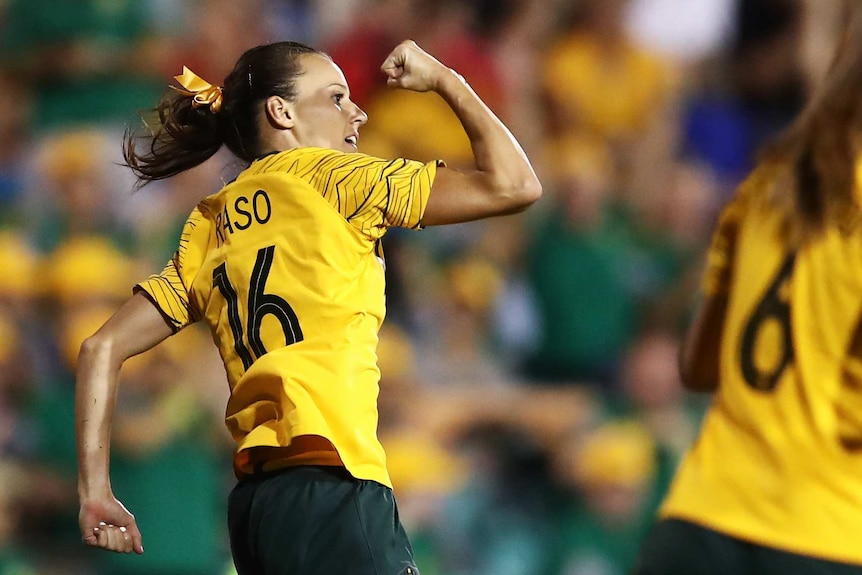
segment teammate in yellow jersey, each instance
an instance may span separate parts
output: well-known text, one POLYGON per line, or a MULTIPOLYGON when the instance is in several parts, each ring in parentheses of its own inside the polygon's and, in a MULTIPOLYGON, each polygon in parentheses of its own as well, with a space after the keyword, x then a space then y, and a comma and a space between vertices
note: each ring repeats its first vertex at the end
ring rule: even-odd
POLYGON ((417 574, 410 544, 399 522, 382 449, 376 435, 379 372, 376 363, 377 333, 384 316, 384 275, 379 242, 389 227, 415 228, 468 221, 522 210, 538 199, 542 189, 525 154, 511 134, 459 75, 407 40, 396 47, 381 66, 390 87, 439 93, 460 120, 474 148, 475 169, 456 172, 440 162, 422 163, 405 159, 385 160, 357 153, 357 139, 367 116, 352 100, 342 71, 327 55, 300 44, 285 42, 257 47, 242 55, 222 86, 213 86, 186 70, 158 105, 161 123, 152 134, 126 136, 126 161, 143 183, 172 176, 206 161, 224 145, 249 165, 236 180, 200 202, 185 225, 178 250, 163 272, 137 285, 133 296, 82 346, 77 375, 76 411, 79 466, 80 526, 86 544, 120 552, 143 552, 142 537, 132 516, 113 495, 109 478, 110 431, 119 369, 124 360, 152 347, 196 320, 209 325, 224 362, 231 390, 225 420, 237 444, 233 466, 239 480, 228 501, 228 520, 234 561, 240 574, 417 574))
POLYGON ((723 212, 709 252, 704 284, 705 300, 681 350, 681 373, 688 388, 715 392, 699 438, 681 464, 653 530, 641 549, 636 575, 862 575, 862 176, 859 162, 862 131, 862 7, 857 4, 848 12, 848 27, 829 72, 796 122, 765 153, 762 160, 723 212))

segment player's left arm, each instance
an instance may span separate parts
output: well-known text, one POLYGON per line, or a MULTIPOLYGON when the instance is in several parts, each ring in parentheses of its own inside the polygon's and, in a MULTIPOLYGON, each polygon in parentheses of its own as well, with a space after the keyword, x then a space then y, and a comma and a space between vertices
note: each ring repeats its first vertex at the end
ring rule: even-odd
POLYGON ((460 122, 470 142, 475 166, 471 169, 462 171, 441 166, 433 182, 433 191, 428 198, 421 221, 424 226, 452 224, 523 211, 541 197, 542 187, 524 150, 509 129, 479 97, 462 76, 420 48, 415 42, 408 40, 398 45, 390 54, 381 67, 387 77, 387 85, 418 92, 434 91, 444 100, 460 122))
POLYGON ((113 495, 109 475, 110 437, 117 392, 118 375, 124 361, 153 347, 175 332, 156 306, 141 292, 133 296, 92 336, 83 343, 79 355, 76 376, 76 436, 78 455, 78 487, 80 503, 79 522, 84 542, 89 545, 119 552, 143 552, 141 536, 133 516, 113 495))

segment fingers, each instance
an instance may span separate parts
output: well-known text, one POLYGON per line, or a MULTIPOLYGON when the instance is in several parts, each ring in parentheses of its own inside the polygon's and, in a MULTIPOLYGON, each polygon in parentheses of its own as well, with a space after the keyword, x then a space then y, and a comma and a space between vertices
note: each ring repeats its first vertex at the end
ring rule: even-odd
POLYGON ((79 519, 83 542, 90 546, 121 553, 129 553, 133 551, 139 554, 143 554, 142 537, 133 515, 119 501, 112 497, 102 499, 90 499, 82 501, 79 519))
POLYGON ((412 50, 421 50, 415 42, 411 40, 405 40, 395 47, 382 64, 381 69, 390 79, 394 78, 396 79, 400 77, 404 74, 408 58, 408 53, 412 50))
POLYGON ((94 547, 98 546, 98 532, 99 532, 98 528, 94 528, 91 532, 88 533, 83 536, 83 542, 89 546, 94 546, 94 547))
POLYGON ((403 52, 399 51, 400 45, 388 56, 381 67, 381 70, 389 77, 388 80, 393 80, 399 78, 404 72, 405 59, 403 52))
POLYGON ((400 88, 418 92, 432 91, 437 90, 444 72, 448 69, 432 56, 423 50, 413 40, 405 40, 398 45, 384 61, 381 69, 387 76, 387 85, 391 87, 400 88))
POLYGON ((92 536, 88 535, 84 537, 84 541, 89 545, 115 552, 122 553, 130 553, 133 551, 140 554, 143 550, 140 533, 136 526, 132 526, 131 530, 121 526, 109 525, 101 522, 98 527, 94 528, 92 536))
POLYGON ((144 549, 142 543, 142 536, 139 530, 135 524, 133 524, 129 527, 128 531, 131 536, 132 544, 132 548, 135 553, 140 554, 144 554, 144 549))

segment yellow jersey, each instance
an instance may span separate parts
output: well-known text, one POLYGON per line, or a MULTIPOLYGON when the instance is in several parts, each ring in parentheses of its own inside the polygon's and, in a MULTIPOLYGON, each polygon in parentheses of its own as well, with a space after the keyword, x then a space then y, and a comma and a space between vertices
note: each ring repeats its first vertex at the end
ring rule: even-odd
POLYGON ((862 404, 860 358, 850 353, 862 311, 862 228, 829 226, 794 246, 788 240, 785 211, 777 209, 769 193, 777 181, 777 171, 767 166, 755 171, 724 210, 708 256, 704 287, 708 295, 727 293, 729 302, 721 341, 719 385, 697 441, 683 461, 660 512, 661 517, 685 519, 738 538, 782 550, 835 561, 862 565, 862 452, 846 447, 847 439, 858 442, 862 404))
POLYGON ((648 120, 669 95, 673 87, 672 72, 668 65, 658 57, 631 43, 626 43, 610 58, 605 54, 598 41, 588 35, 574 33, 562 39, 552 46, 543 59, 543 84, 552 102, 587 132, 610 138, 625 137, 644 129, 648 120))
MULTIPOLYGON (((160 275, 153 276, 135 287, 145 292, 177 331, 198 320, 206 321, 223 360, 231 392, 226 411, 226 423, 237 444, 234 465, 238 476, 281 466, 284 459, 298 456, 288 449, 295 437, 325 438, 337 452, 336 458, 353 476, 391 485, 377 431, 378 372, 376 351, 377 334, 385 315, 384 269, 379 241, 389 227, 419 228, 438 164, 401 160, 388 161, 361 154, 314 148, 301 148, 266 156, 256 161, 219 192, 202 200, 186 222, 177 252, 160 275)), ((306 463, 327 462, 326 452, 307 456, 306 463)))

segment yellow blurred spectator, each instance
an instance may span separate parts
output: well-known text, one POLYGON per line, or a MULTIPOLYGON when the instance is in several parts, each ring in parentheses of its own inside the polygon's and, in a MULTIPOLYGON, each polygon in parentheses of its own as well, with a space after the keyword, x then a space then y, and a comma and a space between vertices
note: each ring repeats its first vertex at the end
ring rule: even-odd
POLYGON ((503 279, 501 270, 491 262, 486 259, 476 256, 470 256, 459 260, 449 266, 447 272, 448 286, 452 300, 460 308, 475 313, 480 314, 487 310, 492 304, 502 286, 503 279))
POLYGON ((394 488, 400 499, 405 493, 425 493, 446 494, 454 491, 461 486, 467 476, 462 462, 430 436, 414 429, 385 439, 385 447, 387 451, 387 466, 394 488))
POLYGON ((31 248, 21 235, 11 230, 1 230, 0 235, 0 280, 0 297, 26 298, 35 296, 39 286, 37 280, 39 257, 31 248))
POLYGON ((577 459, 575 472, 580 483, 588 487, 604 485, 614 485, 626 487, 639 487, 649 483, 652 479, 656 469, 656 464, 654 451, 655 445, 647 429, 639 423, 632 421, 605 424, 586 436, 577 452, 577 459))
POLYGON ((432 94, 423 94, 399 90, 379 93, 368 109, 369 121, 362 131, 361 144, 362 152, 384 158, 404 157, 423 161, 441 159, 451 166, 472 165, 472 154, 470 144, 460 123, 442 99, 432 94))
POLYGON ((553 563, 564 566, 551 571, 557 573, 589 573, 599 564, 601 573, 631 573, 640 543, 652 519, 652 491, 656 469, 654 446, 649 434, 641 424, 634 420, 617 420, 603 425, 582 437, 574 437, 574 443, 569 445, 566 476, 568 485, 575 488, 574 495, 559 525, 559 546, 553 563))
POLYGON ((62 358, 71 369, 75 368, 81 345, 85 339, 91 335, 112 315, 114 308, 106 305, 84 305, 66 310, 60 321, 58 336, 58 345, 62 358))
POLYGON ((566 130, 575 127, 613 139, 624 138, 646 128, 649 121, 668 95, 671 88, 671 74, 667 63, 638 46, 628 38, 622 27, 624 3, 617 0, 588 0, 582 9, 585 14, 582 26, 559 39, 546 54, 543 64, 544 86, 552 105, 552 114, 565 125, 556 127, 566 130))
POLYGON ((45 138, 37 151, 35 169, 39 177, 37 181, 40 207, 31 223, 35 245, 44 253, 51 253, 70 237, 93 234, 112 238, 118 245, 131 247, 133 240, 129 222, 118 215, 117 190, 126 189, 127 183, 111 172, 112 163, 120 158, 112 153, 105 133, 89 129, 57 133, 45 138))
POLYGON ((37 166, 45 176, 46 180, 58 187, 64 187, 73 184, 82 179, 87 179, 91 173, 99 168, 107 154, 107 141, 104 133, 94 130, 77 130, 58 134, 45 140, 37 159, 37 166))
POLYGON ((64 242, 51 255, 46 263, 43 277, 48 293, 61 303, 66 305, 78 302, 97 300, 102 301, 127 297, 134 283, 134 262, 113 246, 111 242, 105 238, 96 236, 76 236, 64 242))
POLYGON ((0 365, 2 365, 13 356, 18 346, 18 333, 13 324, 0 315, 0 365))
POLYGON ((583 225, 601 220, 605 204, 612 199, 611 195, 617 186, 614 156, 607 141, 593 135, 580 132, 565 134, 548 142, 543 155, 548 165, 548 173, 552 182, 551 192, 560 205, 566 208, 569 221, 583 225))
POLYGON ((581 176, 588 174, 597 179, 607 182, 612 177, 614 169, 613 156, 606 142, 601 138, 589 135, 584 132, 573 132, 564 134, 557 138, 548 141, 545 149, 544 156, 547 160, 550 173, 554 177, 563 179, 574 176, 581 176))
POLYGON ((378 335, 379 339, 377 348, 378 364, 381 374, 383 385, 389 386, 392 382, 409 384, 416 373, 416 363, 415 350, 408 334, 395 325, 384 325, 378 335))

